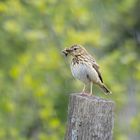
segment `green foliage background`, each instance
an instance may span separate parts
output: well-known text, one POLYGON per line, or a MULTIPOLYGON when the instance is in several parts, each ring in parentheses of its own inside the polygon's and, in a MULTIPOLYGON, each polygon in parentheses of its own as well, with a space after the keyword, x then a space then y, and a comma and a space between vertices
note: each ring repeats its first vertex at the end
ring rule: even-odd
POLYGON ((74 79, 71 75, 68 62, 61 54, 61 50, 76 43, 81 44, 87 48, 92 54, 95 54, 97 61, 100 65, 102 74, 105 82, 112 91, 114 93, 110 96, 104 96, 102 92, 98 88, 94 87, 95 95, 114 100, 116 103, 115 117, 114 140, 139 140, 140 136, 140 81, 140 18, 139 14, 140 4, 139 0, 65 0, 1 0, 0 3, 0 140, 60 140, 64 139, 65 129, 66 125, 67 109, 69 93, 80 91, 82 88, 82 83, 74 79))

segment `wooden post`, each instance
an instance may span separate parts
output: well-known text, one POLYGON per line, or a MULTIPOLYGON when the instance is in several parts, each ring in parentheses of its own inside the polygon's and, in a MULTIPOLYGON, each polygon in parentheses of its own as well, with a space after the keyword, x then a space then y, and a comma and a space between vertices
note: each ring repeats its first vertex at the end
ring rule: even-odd
POLYGON ((113 127, 114 121, 114 102, 109 100, 104 99, 94 96, 89 96, 91 97, 81 95, 79 94, 71 94, 70 97, 68 111, 68 120, 66 136, 65 135, 65 140, 112 140, 113 127))

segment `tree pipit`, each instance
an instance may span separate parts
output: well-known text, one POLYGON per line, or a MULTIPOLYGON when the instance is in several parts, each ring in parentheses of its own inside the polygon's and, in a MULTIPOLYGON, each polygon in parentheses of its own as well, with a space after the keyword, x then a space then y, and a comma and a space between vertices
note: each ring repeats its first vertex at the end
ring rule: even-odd
POLYGON ((103 80, 101 74, 99 70, 99 66, 96 62, 95 58, 94 58, 89 54, 85 48, 80 45, 74 45, 69 48, 67 48, 62 51, 65 55, 66 56, 71 55, 72 57, 71 64, 70 64, 72 75, 77 79, 83 82, 84 83, 84 87, 81 93, 87 95, 85 92, 86 85, 90 84, 90 94, 88 94, 88 95, 92 95, 92 84, 96 84, 97 85, 103 90, 105 94, 109 94, 111 93, 109 89, 107 88, 103 82, 103 80))

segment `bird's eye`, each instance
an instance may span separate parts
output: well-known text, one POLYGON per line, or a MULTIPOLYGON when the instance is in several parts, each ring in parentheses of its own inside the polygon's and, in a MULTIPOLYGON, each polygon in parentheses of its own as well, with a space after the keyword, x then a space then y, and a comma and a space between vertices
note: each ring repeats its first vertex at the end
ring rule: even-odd
POLYGON ((77 48, 74 48, 74 50, 77 50, 77 48))

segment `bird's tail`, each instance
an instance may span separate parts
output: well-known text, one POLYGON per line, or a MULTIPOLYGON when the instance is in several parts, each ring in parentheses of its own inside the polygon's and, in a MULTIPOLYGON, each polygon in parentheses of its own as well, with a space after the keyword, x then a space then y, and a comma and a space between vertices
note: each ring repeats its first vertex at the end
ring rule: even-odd
POLYGON ((112 92, 103 84, 101 85, 100 86, 105 93, 106 94, 111 94, 112 92))

